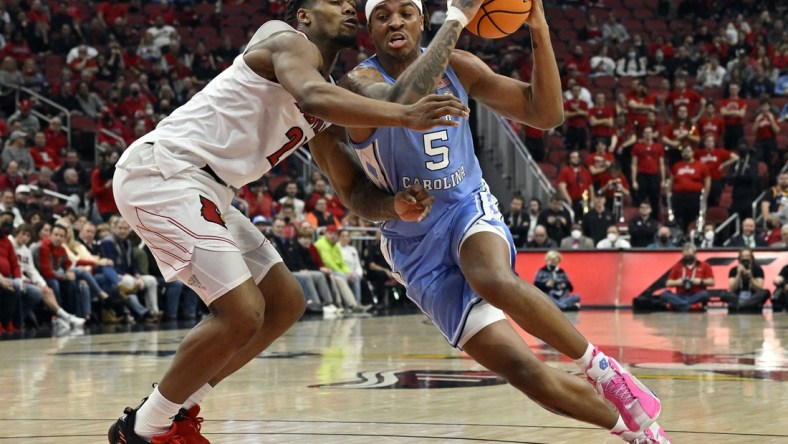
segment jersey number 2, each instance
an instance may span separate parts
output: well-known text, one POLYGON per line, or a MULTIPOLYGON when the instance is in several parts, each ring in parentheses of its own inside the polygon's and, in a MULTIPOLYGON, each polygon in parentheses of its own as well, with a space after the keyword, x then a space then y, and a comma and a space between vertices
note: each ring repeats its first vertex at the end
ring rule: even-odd
POLYGON ((274 153, 268 156, 267 159, 272 166, 277 165, 282 158, 290 151, 300 146, 304 137, 303 130, 299 127, 291 127, 286 133, 288 140, 283 146, 274 153))
POLYGON ((431 160, 426 162, 425 165, 429 170, 434 171, 446 168, 449 164, 449 160, 448 156, 449 152, 449 147, 443 144, 434 145, 434 142, 439 141, 449 142, 448 135, 446 130, 440 130, 440 131, 429 133, 423 135, 424 149, 426 155, 433 157, 440 156, 439 160, 433 161, 431 160))

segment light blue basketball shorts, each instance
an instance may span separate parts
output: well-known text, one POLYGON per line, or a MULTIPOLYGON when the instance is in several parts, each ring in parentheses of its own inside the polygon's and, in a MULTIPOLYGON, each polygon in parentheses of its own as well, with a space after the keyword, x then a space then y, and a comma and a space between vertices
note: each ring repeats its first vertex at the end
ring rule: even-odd
POLYGON ((489 324, 505 318, 503 312, 484 301, 470 287, 460 267, 460 249, 464 241, 473 234, 484 231, 496 233, 508 242, 510 250, 510 264, 513 270, 516 252, 510 231, 503 221, 496 198, 487 190, 486 185, 442 215, 426 235, 411 238, 393 239, 383 238, 381 248, 395 276, 407 288, 407 295, 433 322, 452 346, 459 348, 476 333, 489 324))

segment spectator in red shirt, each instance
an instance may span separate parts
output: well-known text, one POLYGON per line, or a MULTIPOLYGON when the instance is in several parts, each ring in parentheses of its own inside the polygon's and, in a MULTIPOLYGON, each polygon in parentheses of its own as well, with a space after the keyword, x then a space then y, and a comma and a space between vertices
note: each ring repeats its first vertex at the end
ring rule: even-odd
POLYGON ((664 155, 664 148, 661 143, 654 141, 653 130, 649 127, 645 127, 643 133, 643 139, 635 145, 632 150, 631 171, 632 179, 631 183, 638 206, 643 200, 648 200, 653 210, 654 218, 659 220, 661 185, 665 182, 666 174, 664 155))
POLYGON ((706 102, 706 104, 704 113, 698 121, 697 124, 700 132, 700 136, 704 137, 709 134, 713 135, 716 140, 721 140, 723 136, 724 122, 722 118, 717 114, 715 105, 712 101, 706 102))
POLYGON ((241 197, 247 202, 249 215, 252 219, 256 216, 263 216, 268 219, 273 219, 275 206, 274 200, 265 183, 264 178, 258 181, 250 183, 242 189, 241 197))
POLYGON ((769 98, 763 98, 759 104, 759 109, 752 126, 752 130, 755 135, 755 155, 757 159, 766 163, 769 167, 770 177, 775 177, 784 163, 773 157, 777 154, 777 135, 780 131, 780 127, 777 121, 777 117, 771 112, 771 104, 769 98))
POLYGON ((12 33, 9 42, 8 40, 0 53, 0 58, 4 58, 5 56, 9 56, 16 60, 19 65, 22 65, 25 60, 32 57, 32 52, 21 30, 16 28, 12 33))
POLYGON ((545 152, 545 131, 527 125, 523 125, 525 128, 525 145, 535 162, 541 162, 544 160, 545 152))
POLYGON ((720 201, 720 196, 724 187, 724 183, 722 170, 739 159, 737 154, 716 146, 716 142, 715 137, 711 134, 707 134, 703 139, 703 148, 695 153, 696 159, 705 165, 709 173, 711 180, 711 187, 709 192, 708 203, 709 206, 718 206, 720 201))
POLYGON ((675 287, 675 292, 667 290, 659 295, 660 302, 666 305, 666 309, 681 312, 685 312, 692 309, 704 310, 709 298, 707 288, 715 284, 713 272, 710 266, 705 262, 696 259, 696 247, 690 242, 683 245, 682 254, 682 261, 673 266, 665 283, 666 287, 675 287))
POLYGON ((746 101, 739 97, 740 88, 738 84, 732 83, 729 86, 729 98, 721 101, 720 109, 724 124, 724 147, 729 150, 736 150, 740 140, 744 139, 744 117, 746 116, 747 108, 746 101))
POLYGON ((110 0, 108 1, 104 1, 99 4, 96 11, 96 16, 101 24, 105 29, 115 24, 117 19, 121 19, 121 23, 125 24, 126 18, 128 14, 128 7, 124 2, 122 3, 117 0, 110 0))
POLYGON ((58 156, 55 149, 49 146, 48 147, 46 136, 44 132, 40 131, 35 133, 33 146, 30 149, 30 153, 33 158, 36 169, 39 170, 43 167, 47 167, 53 170, 57 169, 59 167, 58 156))
POLYGON ((8 331, 12 332, 16 331, 19 324, 18 318, 21 295, 15 288, 14 281, 21 278, 21 270, 15 252, 14 248, 8 237, 13 230, 14 213, 10 211, 2 211, 0 214, 0 332, 8 331))
POLYGON ((59 117, 54 117, 50 122, 48 127, 44 129, 44 134, 45 134, 48 146, 55 150, 57 156, 58 162, 65 157, 65 151, 68 146, 68 138, 62 126, 62 122, 59 117))
POLYGON ((19 167, 17 161, 10 161, 4 173, 0 174, 0 190, 10 189, 15 190, 17 186, 23 184, 27 183, 24 177, 19 172, 19 167))
POLYGON ((680 227, 685 233, 690 223, 698 218, 701 205, 701 199, 707 199, 711 185, 711 179, 708 171, 704 164, 694 158, 693 148, 686 144, 682 149, 682 160, 676 163, 672 169, 672 176, 669 181, 672 185, 672 192, 671 201, 674 214, 680 227))
POLYGON ((678 109, 672 124, 667 127, 663 133, 662 141, 665 146, 668 165, 670 168, 681 159, 681 150, 683 146, 688 145, 696 148, 700 140, 699 133, 695 124, 689 119, 687 106, 681 105, 678 109))
POLYGON ((580 99, 581 87, 579 84, 573 84, 571 91, 571 98, 565 101, 564 106, 566 121, 565 147, 569 150, 583 150, 587 149, 588 103, 580 99))
POLYGON ((49 23, 49 16, 41 0, 35 0, 30 4, 30 9, 27 14, 28 20, 34 24, 40 22, 48 27, 49 23))
POLYGON ((601 175, 607 172, 611 164, 615 160, 613 154, 609 151, 604 139, 599 138, 594 140, 594 152, 586 156, 586 164, 589 171, 591 173, 594 186, 598 189, 598 183, 601 175))
POLYGON ((638 140, 633 127, 627 121, 626 114, 617 114, 615 120, 614 133, 610 143, 610 147, 616 159, 622 165, 622 170, 627 177, 631 177, 631 152, 632 148, 638 140))
POLYGON ((589 112, 589 117, 590 131, 592 140, 604 139, 606 144, 610 144, 613 135, 615 131, 614 115, 614 108, 606 104, 606 95, 603 93, 597 93, 594 98, 594 105, 589 112))
POLYGON ((688 114, 693 120, 697 120, 704 109, 706 101, 697 91, 691 89, 687 89, 686 80, 684 77, 678 77, 675 81, 674 89, 669 95, 667 99, 667 107, 674 117, 678 116, 678 111, 681 106, 687 106, 688 114))
POLYGON ((40 240, 40 247, 38 251, 36 267, 39 269, 43 278, 47 281, 47 285, 52 289, 58 301, 63 301, 63 295, 72 292, 76 289, 74 272, 70 270, 73 265, 69 259, 63 243, 65 242, 66 234, 65 228, 56 224, 51 230, 50 235, 40 240))
POLYGON ((571 64, 574 65, 575 69, 585 77, 589 74, 591 70, 588 58, 584 53, 583 46, 579 44, 575 44, 571 53, 567 57, 565 61, 565 67, 571 64))
POLYGON ((558 179, 558 186, 561 197, 567 202, 571 204, 576 218, 583 214, 584 200, 586 208, 594 193, 594 188, 591 174, 585 167, 581 165, 580 153, 576 150, 569 153, 568 164, 561 169, 558 179))
MULTIPOLYGON (((615 207, 616 201, 623 205, 623 200, 630 195, 630 187, 629 182, 626 177, 622 172, 618 162, 613 162, 607 172, 600 175, 599 182, 599 193, 602 193, 606 196, 607 204, 611 210, 616 214, 615 207)), ((620 217, 620 214, 615 215, 620 217)))
POLYGON ((139 111, 144 114, 145 108, 149 103, 147 97, 141 93, 141 89, 139 83, 132 83, 129 89, 129 96, 124 99, 123 100, 120 106, 120 112, 126 119, 130 119, 134 118, 136 112, 139 111))
POLYGON ((112 189, 112 181, 115 170, 115 165, 119 157, 117 150, 108 150, 102 157, 102 163, 93 170, 91 174, 91 184, 90 189, 95 200, 96 206, 103 221, 107 222, 110 217, 119 213, 112 189))
POLYGON ((656 99, 648 93, 648 87, 638 79, 632 80, 632 90, 627 97, 628 120, 637 127, 643 128, 646 126, 647 114, 649 111, 656 112, 656 99))

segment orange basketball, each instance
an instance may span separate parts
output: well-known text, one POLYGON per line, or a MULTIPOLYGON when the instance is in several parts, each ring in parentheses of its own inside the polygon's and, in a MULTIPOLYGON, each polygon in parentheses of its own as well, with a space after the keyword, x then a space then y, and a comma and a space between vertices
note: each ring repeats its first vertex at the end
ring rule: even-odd
POLYGON ((531 0, 485 0, 475 17, 467 24, 466 28, 474 34, 484 38, 488 38, 492 39, 501 38, 511 34, 518 30, 529 16, 531 10, 532 4, 531 0))

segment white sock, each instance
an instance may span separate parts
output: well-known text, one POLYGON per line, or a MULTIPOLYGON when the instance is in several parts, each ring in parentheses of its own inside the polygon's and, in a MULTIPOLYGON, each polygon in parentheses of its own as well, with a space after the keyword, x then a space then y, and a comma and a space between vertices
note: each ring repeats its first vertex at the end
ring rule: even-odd
POLYGON ((586 352, 579 358, 574 361, 577 366, 584 372, 590 367, 593 357, 592 355, 594 347, 589 341, 586 352))
POLYGON ((70 320, 70 319, 72 315, 67 312, 63 309, 62 308, 58 308, 57 312, 55 314, 57 317, 66 321, 70 320))
POLYGON ((633 432, 628 429, 623 420, 621 416, 619 415, 616 425, 610 430, 611 434, 621 437, 624 441, 630 442, 637 438, 640 438, 643 432, 633 432))
POLYGON ((156 387, 145 403, 139 409, 136 413, 136 418, 134 432, 142 438, 150 440, 153 436, 162 434, 167 432, 171 426, 173 419, 180 409, 180 405, 167 400, 159 391, 158 387, 156 387))
POLYGON ((187 399, 183 406, 187 410, 201 402, 213 388, 210 384, 206 383, 187 399))

